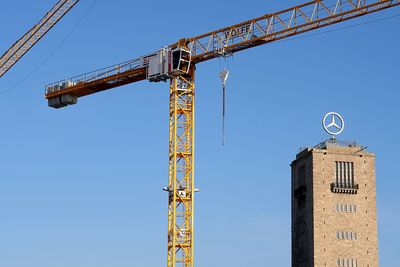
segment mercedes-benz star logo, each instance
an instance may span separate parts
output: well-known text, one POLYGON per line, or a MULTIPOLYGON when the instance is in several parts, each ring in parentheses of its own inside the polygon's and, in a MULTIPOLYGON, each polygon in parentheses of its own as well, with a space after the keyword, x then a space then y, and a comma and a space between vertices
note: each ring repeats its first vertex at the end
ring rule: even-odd
POLYGON ((344 129, 344 121, 341 115, 335 112, 328 112, 323 118, 322 122, 324 130, 328 133, 332 135, 337 135, 341 133, 344 129))

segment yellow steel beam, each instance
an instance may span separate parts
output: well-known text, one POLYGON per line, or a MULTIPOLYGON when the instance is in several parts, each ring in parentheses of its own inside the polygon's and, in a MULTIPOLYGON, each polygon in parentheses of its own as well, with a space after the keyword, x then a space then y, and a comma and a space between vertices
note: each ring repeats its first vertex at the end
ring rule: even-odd
POLYGON ((179 76, 172 78, 170 82, 170 112, 169 135, 169 177, 168 190, 169 194, 168 201, 168 254, 167 267, 194 267, 194 261, 194 191, 194 119, 195 97, 194 69, 192 69, 191 74, 179 76))

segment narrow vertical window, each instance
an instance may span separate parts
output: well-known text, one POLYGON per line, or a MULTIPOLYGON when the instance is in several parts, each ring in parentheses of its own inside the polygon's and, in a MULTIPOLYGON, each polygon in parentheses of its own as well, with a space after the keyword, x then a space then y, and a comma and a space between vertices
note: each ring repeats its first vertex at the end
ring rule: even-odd
POLYGON ((351 185, 353 188, 355 184, 354 177, 354 163, 352 162, 350 163, 351 167, 351 185))
POLYGON ((351 175, 350 168, 350 164, 351 166, 350 162, 346 162, 347 176, 347 184, 349 189, 351 185, 351 178, 350 173, 351 175))
POLYGON ((339 162, 337 161, 335 162, 336 166, 336 184, 339 184, 339 162))
POLYGON ((340 182, 339 183, 341 186, 342 188, 343 182, 343 162, 339 162, 339 178, 340 182))

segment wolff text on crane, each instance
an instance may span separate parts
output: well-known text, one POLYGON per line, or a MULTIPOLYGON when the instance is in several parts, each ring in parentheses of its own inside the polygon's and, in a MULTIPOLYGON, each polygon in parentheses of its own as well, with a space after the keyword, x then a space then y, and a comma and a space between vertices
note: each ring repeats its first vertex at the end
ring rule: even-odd
POLYGON ((242 36, 250 33, 251 31, 251 24, 248 24, 233 28, 232 28, 228 30, 223 33, 225 38, 225 39, 234 38, 238 36, 242 36))

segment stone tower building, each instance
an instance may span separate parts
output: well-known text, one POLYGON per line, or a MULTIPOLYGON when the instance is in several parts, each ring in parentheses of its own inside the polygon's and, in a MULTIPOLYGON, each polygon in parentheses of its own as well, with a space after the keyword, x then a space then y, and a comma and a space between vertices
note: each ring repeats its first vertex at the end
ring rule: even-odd
POLYGON ((378 246, 376 200, 375 155, 366 151, 363 147, 353 143, 340 142, 335 139, 330 139, 312 148, 307 148, 298 153, 295 160, 291 163, 292 175, 292 267, 332 267, 336 266, 353 267, 378 267, 378 246))

